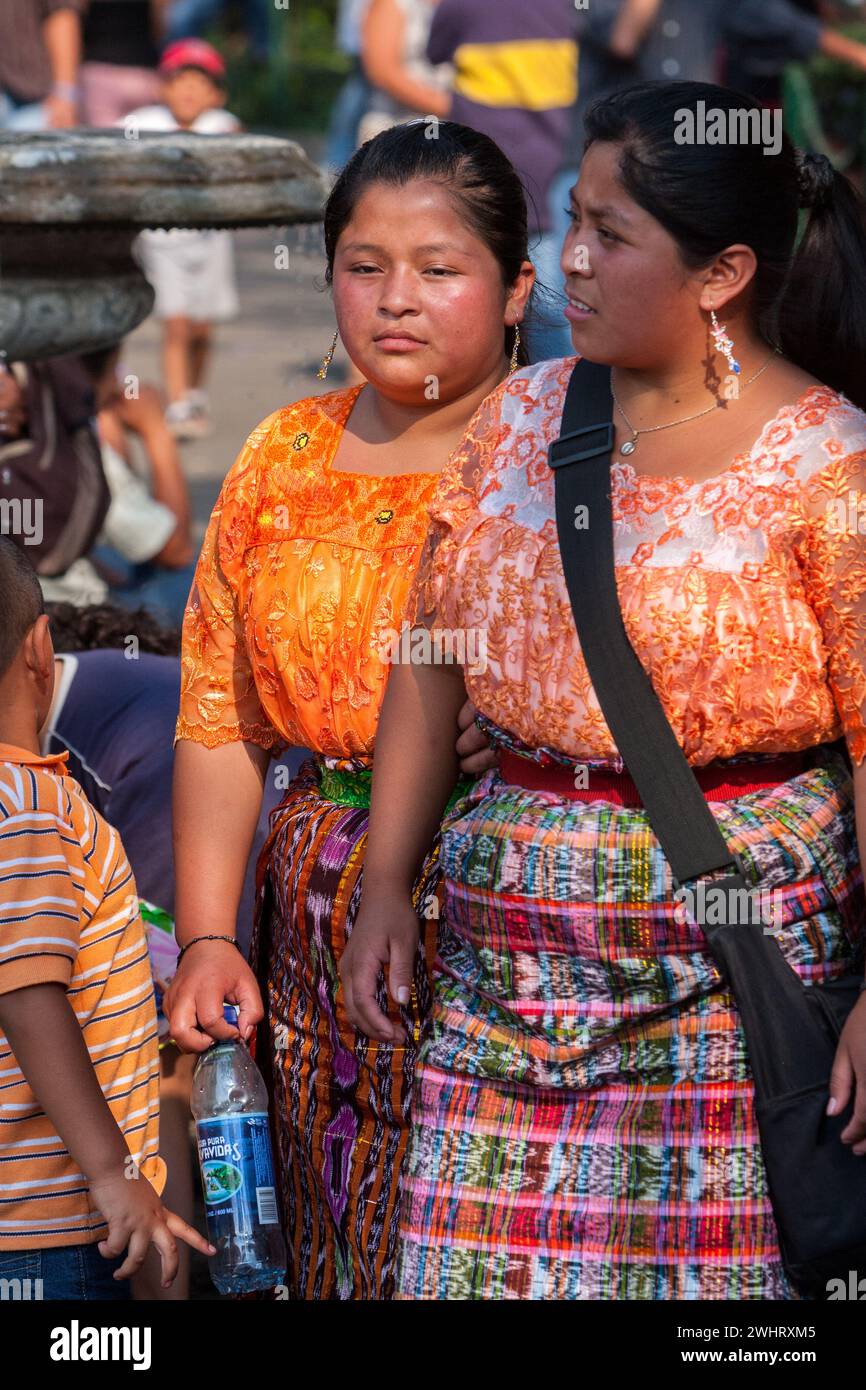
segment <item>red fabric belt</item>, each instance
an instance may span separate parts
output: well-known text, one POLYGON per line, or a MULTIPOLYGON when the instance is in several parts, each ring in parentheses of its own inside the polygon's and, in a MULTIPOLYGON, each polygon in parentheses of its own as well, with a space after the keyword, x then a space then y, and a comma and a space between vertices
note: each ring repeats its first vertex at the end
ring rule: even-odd
MULTIPOLYGON (((576 770, 556 764, 544 766, 504 749, 500 753, 499 769, 504 782, 531 790, 549 791, 563 798, 589 802, 601 799, 621 806, 638 807, 642 804, 635 783, 627 772, 618 773, 613 770, 588 767, 584 777, 587 787, 574 787, 576 770)), ((692 769, 708 800, 721 801, 734 799, 752 792, 784 783, 802 772, 806 765, 804 755, 791 752, 760 763, 714 764, 692 769)))

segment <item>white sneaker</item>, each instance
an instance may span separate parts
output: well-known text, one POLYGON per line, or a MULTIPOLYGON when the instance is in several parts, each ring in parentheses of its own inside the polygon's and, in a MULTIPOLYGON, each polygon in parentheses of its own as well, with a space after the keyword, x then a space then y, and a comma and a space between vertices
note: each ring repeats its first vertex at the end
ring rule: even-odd
POLYGON ((196 437, 205 437, 211 433, 210 405, 208 393, 202 389, 191 389, 186 394, 185 400, 189 402, 192 407, 194 420, 196 424, 197 432, 196 437))
POLYGON ((165 412, 165 420, 169 429, 176 439, 183 441, 201 438, 210 433, 210 425, 206 414, 198 410, 188 396, 170 403, 165 412))

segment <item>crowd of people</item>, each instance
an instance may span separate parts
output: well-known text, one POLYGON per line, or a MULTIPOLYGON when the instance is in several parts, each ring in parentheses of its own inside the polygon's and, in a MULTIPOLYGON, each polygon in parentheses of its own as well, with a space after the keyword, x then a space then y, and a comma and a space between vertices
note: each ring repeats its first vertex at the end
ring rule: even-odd
MULTIPOLYGON (((864 974, 866 946, 866 570, 860 525, 839 525, 866 488, 866 227, 861 196, 824 154, 761 143, 760 113, 776 109, 784 64, 821 53, 866 70, 866 50, 806 0, 593 0, 587 8, 552 0, 350 0, 340 6, 338 41, 353 65, 333 110, 326 157, 333 179, 322 217, 327 285, 353 382, 320 390, 276 408, 225 448, 237 454, 197 548, 179 445, 211 430, 205 382, 214 325, 239 313, 230 237, 222 232, 148 232, 138 247, 162 326, 163 381, 128 389, 121 342, 76 358, 7 364, 0 373, 0 495, 45 503, 40 537, 0 536, 0 1277, 41 1277, 48 1298, 188 1297, 190 1248, 214 1252, 194 1224, 188 1110, 193 1060, 222 1038, 249 1042, 267 1084, 291 1299, 791 1300, 806 1296, 781 1240, 779 1201, 765 1170, 750 1048, 736 994, 696 917, 678 911, 674 873, 596 692, 565 579, 561 508, 548 454, 589 363, 608 368, 613 564, 625 632, 743 875, 778 905, 773 940, 793 978, 811 989, 864 974), (715 113, 747 138, 678 141, 682 111, 715 113), (455 639, 470 636, 478 660, 442 659, 455 639)), ((8 0, 0 16, 0 128, 25 132, 79 125, 231 135, 224 58, 200 35, 221 8, 210 0, 8 0)), ((866 1156, 866 1000, 861 993, 840 1029, 825 1107, 853 1164, 866 1156)), ((249 4, 250 46, 267 57, 267 16, 249 4)))

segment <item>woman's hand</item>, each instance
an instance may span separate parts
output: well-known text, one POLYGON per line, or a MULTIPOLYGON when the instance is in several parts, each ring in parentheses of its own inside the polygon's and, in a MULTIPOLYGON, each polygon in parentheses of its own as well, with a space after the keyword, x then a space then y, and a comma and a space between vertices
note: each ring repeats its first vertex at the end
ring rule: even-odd
POLYGON ((609 50, 614 56, 627 61, 632 60, 658 18, 661 7, 661 0, 625 0, 620 9, 610 34, 609 50))
POLYGON ((227 941, 203 941, 193 946, 184 957, 163 1000, 163 1010, 168 1018, 173 1039, 183 1051, 201 1053, 211 1046, 214 1041, 236 1038, 239 1034, 246 1041, 263 1015, 261 996, 254 974, 235 945, 227 941), (228 1024, 222 1014, 225 1001, 237 1005, 239 1011, 238 1028, 228 1024))
POLYGON ((477 775, 487 771, 497 763, 497 754, 490 746, 488 739, 477 727, 474 722, 477 711, 472 701, 467 699, 458 714, 458 726, 462 732, 456 744, 456 750, 460 760, 460 771, 468 775, 477 775))
POLYGON ((841 1135, 842 1142, 853 1145, 853 1152, 860 1157, 866 1155, 866 994, 862 994, 848 1018, 840 1036, 831 1076, 830 1099, 827 1109, 829 1114, 837 1114, 844 1110, 854 1091, 854 1114, 841 1135))
POLYGON ((0 436, 10 439, 18 437, 23 431, 27 421, 27 410, 23 391, 14 373, 0 363, 0 436))
POLYGON ((75 127, 78 123, 78 112, 76 102, 64 96, 52 93, 43 101, 42 106, 46 127, 50 129, 69 129, 75 127))
POLYGON ((178 1268, 177 1237, 206 1256, 216 1254, 216 1248, 177 1215, 163 1206, 159 1197, 145 1177, 135 1169, 132 1173, 125 1171, 111 1172, 90 1180, 88 1185, 93 1204, 102 1214, 108 1225, 108 1236, 98 1243, 99 1252, 105 1259, 114 1258, 127 1251, 126 1259, 113 1276, 116 1280, 128 1279, 139 1271, 151 1244, 158 1250, 161 1263, 162 1286, 167 1289, 174 1281, 178 1268))
POLYGON ((393 1023, 380 1009, 376 997, 380 974, 387 970, 388 991, 395 1003, 404 1007, 409 1003, 420 934, 419 921, 410 898, 395 891, 391 893, 363 897, 356 921, 342 956, 339 968, 347 1013, 353 1026, 367 1036, 386 1042, 399 1043, 405 1041, 405 1031, 399 1023, 393 1023))

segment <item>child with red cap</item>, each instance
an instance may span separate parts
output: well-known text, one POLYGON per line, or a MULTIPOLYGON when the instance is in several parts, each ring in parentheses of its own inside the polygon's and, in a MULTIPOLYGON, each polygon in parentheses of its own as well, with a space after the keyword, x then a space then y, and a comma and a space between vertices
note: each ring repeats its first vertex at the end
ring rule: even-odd
MULTIPOLYGON (((203 385, 211 344, 212 324, 236 317, 238 310, 231 233, 222 230, 147 230, 139 236, 138 245, 144 271, 156 293, 154 312, 163 322, 163 373, 169 401, 165 419, 177 439, 200 437, 209 432, 208 401, 203 385)), ((173 42, 164 52, 159 65, 163 103, 137 108, 120 121, 128 138, 136 139, 141 131, 189 131, 206 135, 234 133, 242 129, 237 119, 224 109, 226 68, 221 55, 209 44, 194 37, 173 42)))

